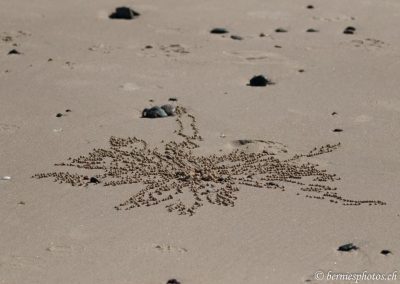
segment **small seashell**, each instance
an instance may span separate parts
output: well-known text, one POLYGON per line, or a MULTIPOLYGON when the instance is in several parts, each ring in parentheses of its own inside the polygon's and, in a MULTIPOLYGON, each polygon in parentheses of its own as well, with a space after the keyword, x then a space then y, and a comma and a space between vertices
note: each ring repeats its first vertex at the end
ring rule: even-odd
POLYGON ((5 180, 11 180, 11 177, 9 176, 4 176, 0 179, 5 180))

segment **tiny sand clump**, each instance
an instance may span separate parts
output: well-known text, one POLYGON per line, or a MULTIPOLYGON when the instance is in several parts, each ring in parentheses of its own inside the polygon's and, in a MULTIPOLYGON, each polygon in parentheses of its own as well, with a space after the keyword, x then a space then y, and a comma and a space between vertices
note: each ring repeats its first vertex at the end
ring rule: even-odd
MULTIPOLYGON (((196 123, 196 118, 183 107, 179 105, 176 109, 176 128, 177 141, 165 142, 162 150, 150 147, 146 141, 135 137, 121 138, 112 136, 109 141, 110 147, 106 149, 95 149, 87 155, 74 158, 69 158, 67 162, 56 164, 56 166, 77 168, 77 171, 90 170, 97 173, 90 176, 84 174, 65 171, 35 174, 33 178, 53 178, 55 182, 68 183, 73 186, 84 187, 90 184, 99 184, 105 186, 117 186, 129 184, 140 184, 144 186, 129 198, 116 206, 117 210, 128 210, 145 206, 151 206, 163 204, 169 212, 176 212, 182 215, 194 215, 198 209, 206 204, 229 206, 234 207, 238 191, 248 188, 267 189, 294 192, 305 197, 346 205, 385 205, 383 201, 369 200, 356 200, 343 198, 338 192, 337 188, 329 185, 340 179, 334 174, 329 173, 325 170, 307 160, 333 151, 340 147, 340 143, 315 148, 306 154, 298 154, 283 158, 267 148, 261 151, 246 151, 242 148, 253 143, 263 143, 268 146, 275 142, 259 140, 238 140, 233 145, 237 147, 228 153, 205 155, 195 155, 195 151, 203 140, 196 123)), ((281 152, 287 153, 285 149, 281 152)))

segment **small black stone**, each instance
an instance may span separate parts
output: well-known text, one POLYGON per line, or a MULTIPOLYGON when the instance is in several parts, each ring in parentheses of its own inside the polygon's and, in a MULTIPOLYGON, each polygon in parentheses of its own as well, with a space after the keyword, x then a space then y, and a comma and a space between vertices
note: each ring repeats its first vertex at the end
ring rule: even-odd
POLYGON ((62 117, 64 115, 62 113, 58 113, 57 112, 56 117, 62 117))
POLYGON ((306 30, 306 32, 311 33, 320 32, 318 30, 313 28, 310 28, 306 30))
POLYGON ((273 46, 276 48, 282 48, 282 46, 278 45, 273 46))
POLYGON ((169 98, 169 101, 178 101, 178 98, 174 97, 169 98))
POLYGON ((267 36, 263 33, 260 33, 259 36, 260 37, 264 37, 267 36))
POLYGON ((53 61, 53 59, 51 58, 49 58, 48 61, 49 62, 53 61))
POLYGON ((360 249, 356 246, 352 244, 354 243, 350 243, 343 245, 338 248, 337 250, 339 251, 348 252, 353 250, 357 250, 360 249))
POLYGON ((282 28, 279 28, 275 29, 275 32, 280 33, 286 33, 287 31, 287 30, 282 28))
POLYGON ((250 79, 250 80, 248 85, 254 87, 263 87, 270 84, 273 84, 270 80, 266 78, 262 75, 257 75, 250 79))
POLYGON ((96 184, 101 182, 95 177, 91 177, 89 182, 91 183, 95 183, 96 184))
POLYGON ((210 33, 215 34, 224 34, 229 33, 227 32, 229 31, 224 28, 215 28, 211 30, 210 33))
POLYGON ((71 112, 71 110, 70 109, 66 109, 65 112, 71 112))
POLYGON ((146 108, 143 110, 142 115, 143 118, 158 118, 167 117, 168 115, 165 111, 165 110, 160 107, 156 106, 151 108, 150 109, 146 108))
POLYGON ((150 49, 154 47, 150 45, 146 45, 145 47, 146 49, 150 49))
POLYGON ((303 69, 299 69, 298 72, 301 73, 305 72, 305 70, 303 69))
POLYGON ((9 51, 8 54, 9 55, 15 55, 13 54, 17 55, 20 55, 21 54, 18 50, 14 49, 13 49, 9 51))
POLYGON ((393 253, 389 250, 383 250, 382 249, 381 254, 386 255, 393 253))
POLYGON ((337 128, 332 131, 334 132, 341 132, 344 130, 342 129, 337 128))
POLYGON ((178 280, 174 279, 171 279, 167 281, 166 284, 181 284, 178 280))
POLYGON ((306 8, 309 9, 314 9, 314 6, 312 5, 307 5, 306 8))
POLYGON ((342 32, 345 34, 355 34, 353 33, 357 30, 353 27, 351 26, 350 26, 346 27, 346 29, 342 32))
POLYGON ((244 39, 240 36, 236 35, 231 35, 231 39, 238 40, 242 40, 244 39))
POLYGON ((140 13, 137 12, 127 7, 120 7, 116 8, 115 12, 110 15, 109 18, 112 19, 119 19, 130 20, 140 16, 140 13))
POLYGON ((331 114, 332 116, 337 115, 337 112, 332 112, 331 114))

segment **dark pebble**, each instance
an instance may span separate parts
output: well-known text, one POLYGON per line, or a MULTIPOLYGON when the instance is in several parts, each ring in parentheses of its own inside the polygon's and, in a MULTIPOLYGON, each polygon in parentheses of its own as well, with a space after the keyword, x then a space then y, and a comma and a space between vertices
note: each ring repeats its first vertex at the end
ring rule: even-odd
POLYGON ((337 112, 332 112, 331 114, 332 116, 337 115, 337 112))
POLYGON ((162 105, 161 107, 165 112, 168 116, 174 116, 176 111, 176 108, 173 106, 169 104, 164 104, 166 105, 162 105))
POLYGON ((110 15, 109 18, 112 19, 118 19, 131 20, 141 15, 137 12, 127 7, 119 7, 117 8, 116 8, 115 12, 110 15))
POLYGON ((145 47, 146 49, 150 49, 154 47, 150 45, 146 45, 145 47))
POLYGON ((259 36, 260 37, 264 37, 267 36, 263 33, 260 33, 259 36))
POLYGON ((71 110, 70 109, 66 109, 65 112, 71 112, 71 110))
POLYGON ((382 249, 381 254, 386 255, 391 254, 391 251, 389 250, 383 250, 382 249))
POLYGON ((174 97, 169 98, 169 101, 178 101, 178 98, 174 97))
POLYGON ((101 182, 95 177, 91 177, 89 182, 91 183, 95 183, 96 184, 101 182))
POLYGON ((242 40, 244 39, 240 36, 236 35, 231 35, 231 39, 238 40, 242 40))
POLYGON ((160 107, 156 106, 149 109, 145 108, 142 113, 142 117, 145 118, 158 118, 167 117, 168 115, 165 111, 165 110, 160 107))
POLYGON ((354 33, 356 30, 354 27, 350 26, 346 28, 343 32, 345 34, 354 34, 354 33))
POLYGON ((299 69, 298 72, 301 73, 305 72, 305 70, 303 69, 299 69))
POLYGON ((279 28, 275 29, 275 32, 280 33, 286 33, 287 31, 287 30, 282 28, 279 28))
POLYGON ((273 46, 276 48, 282 48, 282 46, 278 45, 273 46))
POLYGON ((224 28, 215 28, 211 30, 210 33, 215 34, 224 34, 229 33, 227 32, 229 31, 224 28))
POLYGON ((49 58, 48 61, 49 62, 53 61, 53 59, 51 58, 49 58))
POLYGON ((312 5, 307 5, 306 8, 309 9, 314 9, 314 6, 312 5))
POLYGON ((270 80, 266 78, 262 75, 257 75, 250 79, 249 84, 249 86, 256 87, 263 87, 270 84, 273 84, 270 80))
POLYGON ((308 29, 307 28, 306 32, 311 33, 320 32, 316 29, 312 28, 308 29))
POLYGON ((337 250, 339 251, 348 252, 353 250, 357 250, 360 249, 356 246, 352 244, 354 243, 350 243, 343 245, 338 248, 337 250))
POLYGON ((60 113, 58 113, 57 112, 56 117, 62 117, 64 115, 60 113))
POLYGON ((18 50, 14 49, 13 49, 9 51, 8 54, 9 55, 20 55, 21 54, 18 50))
POLYGON ((171 279, 167 281, 166 284, 181 284, 178 280, 174 279, 171 279))
POLYGON ((341 132, 344 130, 342 129, 337 128, 332 131, 334 132, 341 132))

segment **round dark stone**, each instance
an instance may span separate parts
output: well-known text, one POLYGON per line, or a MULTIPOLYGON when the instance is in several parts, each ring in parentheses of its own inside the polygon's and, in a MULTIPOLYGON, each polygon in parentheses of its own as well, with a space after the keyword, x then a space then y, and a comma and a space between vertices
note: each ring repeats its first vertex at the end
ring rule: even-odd
POLYGON ((311 33, 319 32, 317 31, 319 30, 312 28, 310 28, 306 30, 306 32, 311 33))
POLYGON ((165 111, 165 110, 160 107, 156 106, 149 109, 144 109, 142 113, 142 117, 147 118, 156 118, 167 117, 168 115, 165 111))
POLYGON ((263 33, 260 33, 259 36, 260 37, 264 37, 267 36, 263 33))
POLYGON ((236 40, 242 40, 244 39, 240 36, 236 35, 231 35, 231 39, 236 40))
POLYGON ((66 109, 65 112, 71 112, 71 110, 70 109, 66 109))
POLYGON ((181 284, 178 280, 174 279, 171 279, 167 281, 166 284, 181 284))
POLYGON ((288 31, 286 29, 282 28, 279 28, 275 29, 275 32, 280 33, 285 33, 288 31))
POLYGON ((386 255, 391 254, 391 251, 389 250, 383 250, 382 249, 381 254, 386 255))
POLYGON ((352 243, 349 243, 341 246, 337 249, 338 251, 349 252, 353 250, 358 250, 359 248, 352 243))
POLYGON ((229 31, 224 28, 213 28, 210 32, 210 33, 215 34, 224 34, 229 33, 227 32, 229 31))
POLYGON ((164 104, 166 105, 162 105, 161 107, 165 112, 168 116, 174 116, 176 111, 176 109, 173 105, 169 104, 164 104))
POLYGON ((21 54, 18 50, 14 49, 13 49, 9 51, 8 54, 9 55, 20 55, 21 54))
POLYGON ((91 183, 95 183, 96 184, 101 182, 95 177, 91 177, 89 182, 91 183))
POLYGON ((119 7, 117 8, 116 8, 115 12, 110 15, 109 18, 112 19, 119 19, 130 20, 135 18, 139 16, 140 14, 137 12, 127 7, 119 7))
POLYGON ((307 5, 306 8, 309 9, 314 9, 314 6, 312 5, 307 5))
POLYGON ((332 131, 334 132, 341 132, 344 130, 342 129, 337 128, 332 131))
POLYGON ((169 98, 169 101, 178 101, 178 98, 174 97, 169 98))
POLYGON ((64 115, 62 113, 58 113, 57 112, 56 117, 62 117, 64 115))
POLYGON ((145 47, 146 49, 150 49, 154 47, 150 45, 146 45, 145 47))
POLYGON ((257 75, 250 79, 249 84, 249 86, 256 87, 264 87, 269 84, 273 84, 272 83, 269 79, 266 78, 262 75, 257 75))
POLYGON ((345 34, 354 34, 354 33, 356 30, 357 29, 351 26, 349 26, 342 32, 345 34))

